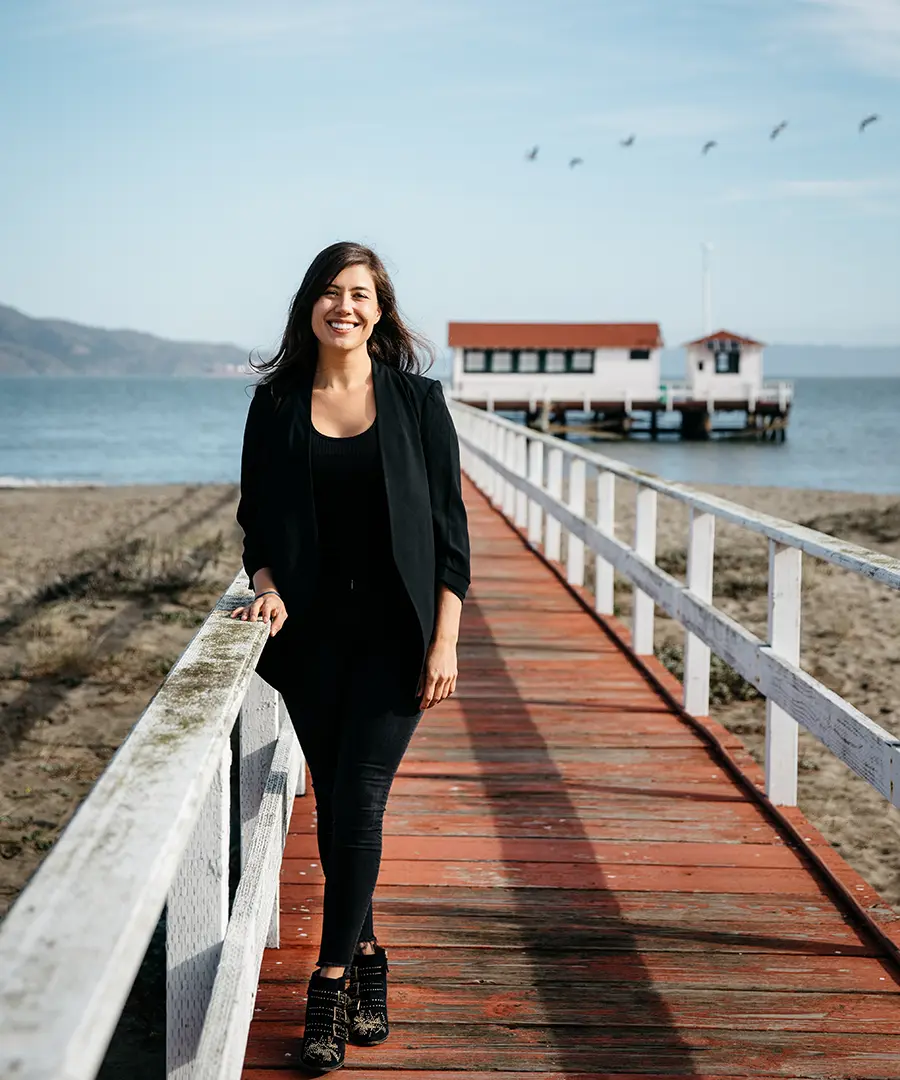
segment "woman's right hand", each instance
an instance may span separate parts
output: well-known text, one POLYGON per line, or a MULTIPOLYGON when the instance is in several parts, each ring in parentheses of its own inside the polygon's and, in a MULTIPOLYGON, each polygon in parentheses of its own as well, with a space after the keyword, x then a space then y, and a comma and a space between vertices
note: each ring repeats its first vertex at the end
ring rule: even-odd
POLYGON ((246 605, 235 608, 230 614, 231 618, 240 617, 242 621, 256 621, 261 618, 270 625, 270 637, 274 637, 282 627, 288 617, 283 599, 277 593, 267 593, 256 598, 250 605, 246 605))

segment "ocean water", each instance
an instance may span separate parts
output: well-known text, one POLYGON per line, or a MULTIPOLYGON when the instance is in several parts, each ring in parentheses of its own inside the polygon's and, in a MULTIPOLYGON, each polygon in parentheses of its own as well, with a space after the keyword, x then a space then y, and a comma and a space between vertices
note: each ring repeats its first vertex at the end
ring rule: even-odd
MULTIPOLYGON (((794 380, 795 394, 785 443, 716 438, 703 442, 683 442, 672 436, 664 436, 655 444, 648 439, 592 442, 592 449, 668 479, 688 483, 722 483, 894 494, 900 492, 900 376, 893 378, 804 378, 794 380)), ((714 416, 714 425, 727 424, 728 416, 714 416)))
MULTIPOLYGON (((48 378, 0 377, 0 485, 31 483, 83 483, 128 484, 180 482, 237 482, 243 427, 251 394, 251 378, 48 378)), ((598 451, 669 479, 692 483, 733 483, 900 494, 900 377, 893 379, 798 379, 787 441, 778 443, 713 440, 706 443, 685 443, 669 438, 595 443, 598 451)))

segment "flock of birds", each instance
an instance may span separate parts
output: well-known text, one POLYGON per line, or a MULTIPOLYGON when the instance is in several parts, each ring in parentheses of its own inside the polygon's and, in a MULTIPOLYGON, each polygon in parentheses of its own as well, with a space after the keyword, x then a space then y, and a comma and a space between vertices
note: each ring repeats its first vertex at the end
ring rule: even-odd
MULTIPOLYGON (((859 124, 859 134, 864 133, 868 126, 880 120, 879 114, 870 114, 862 119, 859 124)), ((788 126, 789 121, 785 120, 776 125, 771 131, 769 137, 771 141, 777 139, 788 126)), ((701 154, 705 155, 718 146, 718 141, 709 139, 701 148, 701 154)), ((636 134, 630 134, 628 137, 620 140, 620 146, 627 149, 633 146, 636 140, 636 134)), ((539 146, 535 145, 524 155, 528 161, 536 161, 539 151, 539 146)), ((584 163, 584 159, 580 157, 572 157, 569 161, 569 167, 573 168, 584 163)))

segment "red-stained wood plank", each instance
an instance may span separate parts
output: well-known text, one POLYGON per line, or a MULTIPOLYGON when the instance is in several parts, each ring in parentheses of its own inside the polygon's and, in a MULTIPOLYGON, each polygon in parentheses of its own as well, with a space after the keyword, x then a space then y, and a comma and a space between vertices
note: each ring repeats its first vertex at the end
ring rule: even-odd
MULTIPOLYGON (((670 891, 705 892, 711 890, 740 893, 779 893, 790 896, 820 895, 821 887, 806 870, 631 865, 627 864, 588 865, 544 862, 539 863, 503 861, 491 862, 462 862, 392 859, 382 863, 379 881, 386 885, 397 884, 465 885, 472 888, 527 885, 543 888, 598 889, 652 891, 663 887, 670 891)), ((312 881, 321 880, 321 866, 304 861, 285 859, 280 880, 286 884, 304 877, 312 881)))
MULTIPOLYGON (((574 935, 594 935, 593 948, 610 948, 609 935, 614 932, 651 934, 661 940, 701 942, 708 951, 734 947, 748 951, 778 951, 878 956, 879 950, 837 911, 827 896, 796 898, 777 896, 738 894, 554 890, 553 899, 557 916, 552 942, 574 935)), ((376 892, 380 924, 393 927, 390 939, 398 944, 423 943, 426 932, 438 934, 431 944, 472 945, 474 933, 501 944, 493 935, 510 934, 518 944, 539 942, 546 928, 546 891, 526 888, 473 890, 459 887, 389 886, 380 883, 376 892)), ((321 885, 284 885, 282 893, 282 920, 285 927, 295 919, 317 918, 323 909, 321 885)))
MULTIPOLYGON (((602 995, 568 994, 559 986, 550 994, 547 987, 505 987, 502 992, 487 996, 482 985, 461 985, 405 984, 392 990, 392 1016, 398 1023, 485 1024, 501 1022, 532 1025, 573 1025, 608 1028, 648 1026, 648 1018, 662 1007, 674 1028, 731 1028, 738 1018, 744 1030, 896 1034, 896 1001, 889 995, 806 992, 760 992, 650 988, 621 985, 607 986, 602 995)), ((280 982, 262 982, 255 1002, 258 1020, 289 1022, 297 1015, 297 994, 286 998, 280 982)), ((302 986, 298 988, 300 999, 305 997, 302 986)))
MULTIPOLYGON (((738 844, 683 842, 597 841, 559 837, 525 838, 460 837, 449 832, 442 837, 441 858, 455 861, 496 862, 540 862, 607 866, 638 864, 661 866, 766 868, 771 869, 802 869, 803 865, 796 853, 783 844, 738 844)), ((383 859, 390 861, 428 860, 433 857, 434 842, 429 838, 387 835, 383 845, 383 859)), ((319 861, 315 835, 289 835, 285 853, 285 860, 319 861)))
MULTIPOLYGON (((633 789, 609 784, 609 789, 596 793, 571 792, 567 797, 558 791, 529 792, 527 799, 517 800, 495 791, 486 800, 484 791, 472 786, 434 793, 401 793, 394 785, 387 812, 445 814, 452 818, 463 816, 482 818, 487 815, 499 822, 519 817, 525 812, 554 815, 557 820, 600 821, 626 821, 707 822, 755 825, 766 821, 758 807, 741 800, 739 796, 685 797, 670 799, 633 789)), ((299 827, 293 831, 305 831, 299 827)))
POLYGON ((509 745, 497 748, 480 744, 476 761, 472 761, 472 747, 466 752, 440 751, 425 760, 404 759, 397 776, 411 775, 441 777, 448 773, 464 776, 474 775, 484 779, 525 775, 546 775, 549 770, 563 777, 579 778, 623 773, 627 775, 657 777, 660 770, 677 775, 679 779, 720 780, 725 775, 703 748, 612 747, 608 748, 539 746, 525 748, 509 745))
MULTIPOLYGON (((817 1080, 848 1077, 854 1080, 895 1080, 900 1073, 900 1036, 771 1031, 670 1028, 663 1017, 652 1017, 659 1022, 642 1028, 603 1029, 593 1027, 574 1031, 563 1025, 532 1026, 503 1023, 481 1024, 393 1024, 390 1038, 376 1049, 351 1052, 352 1060, 362 1066, 377 1062, 378 1069, 425 1069, 458 1068, 461 1056, 484 1071, 528 1070, 543 1072, 557 1068, 582 1072, 616 1071, 666 1071, 694 1077, 697 1072, 726 1071, 730 1076, 757 1077, 761 1074, 791 1075, 817 1080)), ((287 1068, 300 1046, 296 1024, 258 1022, 247 1050, 247 1066, 287 1068)))
POLYGON ((529 769, 523 776, 505 775, 501 769, 487 767, 484 773, 475 778, 464 770, 455 771, 451 765, 435 776, 436 770, 431 770, 428 775, 419 776, 409 767, 397 775, 392 789, 401 795, 471 795, 484 805, 485 791, 493 798, 520 796, 523 803, 550 801, 557 805, 611 795, 626 797, 630 794, 646 803, 648 797, 657 800, 657 805, 678 800, 701 800, 711 803, 744 801, 737 791, 723 788, 721 780, 705 779, 705 774, 696 774, 696 778, 650 776, 647 769, 630 776, 621 771, 570 770, 568 776, 559 776, 567 771, 529 769), (567 781, 568 800, 560 791, 547 790, 563 779, 567 781))
MULTIPOLYGON (((861 992, 889 994, 900 1017, 900 990, 889 966, 880 958, 837 955, 810 955, 689 951, 681 954, 664 951, 606 953, 601 950, 565 952, 551 949, 547 935, 530 949, 526 940, 521 949, 431 948, 389 946, 391 967, 396 983, 476 983, 483 986, 509 987, 525 984, 563 987, 576 983, 581 985, 580 993, 603 993, 609 984, 623 983, 653 989, 661 986, 766 992, 826 992, 852 994, 861 992)), ((284 981, 306 983, 315 959, 315 941, 306 946, 267 951, 262 964, 261 981, 284 981)))
MULTIPOLYGON (((504 1070, 501 1080, 683 1080, 685 1073, 628 1073, 594 1072, 588 1073, 568 1072, 525 1072, 513 1070, 504 1070)), ((403 1080, 484 1080, 485 1073, 473 1066, 472 1072, 459 1069, 426 1070, 414 1069, 404 1069, 402 1074, 403 1080)), ((381 1070, 376 1061, 367 1057, 364 1051, 351 1047, 346 1067, 356 1076, 363 1075, 378 1080, 383 1077, 397 1075, 393 1070, 381 1070)), ((249 1068, 242 1073, 243 1080, 272 1080, 273 1070, 249 1068)), ((753 1075, 758 1080, 801 1080, 783 1073, 764 1073, 758 1072, 753 1075)), ((694 1072, 689 1073, 691 1080, 732 1080, 732 1077, 694 1072)))
MULTIPOLYGON (((820 928, 802 924, 789 934, 776 927, 760 927, 742 931, 727 929, 692 930, 688 927, 663 928, 620 923, 613 920, 592 920, 585 925, 575 926, 567 920, 565 926, 553 935, 554 946, 545 949, 549 957, 576 949, 593 952, 643 953, 652 952, 691 953, 728 951, 741 955, 756 953, 772 955, 872 956, 877 953, 873 947, 823 933, 820 928)), ((530 925, 520 920, 487 923, 468 920, 463 923, 434 918, 411 918, 401 915, 386 915, 379 904, 378 933, 393 946, 426 949, 455 948, 509 949, 520 950, 526 945, 533 950, 541 945, 546 928, 541 922, 530 925)), ((281 916, 282 944, 295 947, 318 939, 321 923, 319 917, 292 914, 281 916)))
POLYGON ((784 844, 783 838, 770 826, 764 823, 740 825, 719 822, 708 817, 690 822, 657 820, 626 821, 574 816, 562 819, 551 813, 523 813, 501 817, 454 814, 449 810, 444 814, 417 814, 407 811, 397 799, 385 824, 385 836, 435 836, 558 837, 574 836, 592 840, 614 840, 743 844, 784 844))
MULTIPOLYGON (((821 880, 687 722, 674 714, 639 669, 467 484, 473 551, 473 587, 464 607, 458 694, 423 718, 394 784, 385 825, 384 855, 375 900, 377 933, 388 948, 391 966, 392 1038, 376 1049, 349 1048, 347 1067, 377 1078, 401 1072, 410 1080, 461 1080, 491 1072, 556 1080, 659 1080, 663 1077, 897 1078, 900 1067, 900 975, 875 939, 862 933, 837 906, 821 880)), ((316 847, 312 797, 296 801, 282 873, 281 950, 266 950, 246 1058, 245 1080, 295 1075, 306 983, 316 957, 322 910, 322 874, 316 847)), ((848 874, 870 909, 878 895, 848 874)), ((741 741, 725 733, 723 743, 740 761, 741 741)), ((839 867, 840 857, 829 849, 826 862, 839 867)))

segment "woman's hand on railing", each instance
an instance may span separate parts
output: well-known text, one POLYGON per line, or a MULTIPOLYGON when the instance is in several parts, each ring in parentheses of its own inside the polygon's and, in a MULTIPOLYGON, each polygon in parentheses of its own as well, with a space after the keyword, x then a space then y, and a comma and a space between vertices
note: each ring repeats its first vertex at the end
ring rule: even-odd
POLYGON ((424 710, 432 707, 451 695, 456 690, 457 674, 457 656, 456 643, 453 639, 435 638, 429 647, 418 689, 420 696, 420 708, 424 710))
POLYGON ((283 626, 288 616, 284 602, 280 595, 274 591, 267 591, 256 597, 250 605, 244 605, 236 608, 230 613, 231 618, 240 617, 242 621, 257 621, 261 616, 265 622, 270 624, 270 636, 274 637, 283 626))

